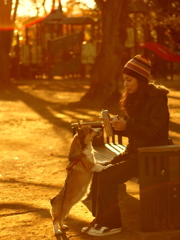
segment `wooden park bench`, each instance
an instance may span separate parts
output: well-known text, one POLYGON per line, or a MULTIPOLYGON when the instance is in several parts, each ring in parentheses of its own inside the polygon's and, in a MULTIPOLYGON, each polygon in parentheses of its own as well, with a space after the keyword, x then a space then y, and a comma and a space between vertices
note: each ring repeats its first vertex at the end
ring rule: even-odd
MULTIPOLYGON (((161 146, 139 148, 139 177, 135 176, 129 180, 139 184, 140 196, 140 207, 141 211, 140 215, 141 229, 142 232, 149 232, 180 229, 180 145, 167 145, 161 146)), ((102 133, 101 137, 93 139, 93 145, 97 162, 102 162, 110 160, 115 156, 121 153, 124 149, 123 141, 122 137, 118 135, 114 135, 111 137, 107 137, 101 121, 95 121, 93 122, 82 122, 81 125, 90 125, 96 128, 102 128, 102 133)), ((76 128, 78 127, 78 123, 72 123, 73 136, 76 132, 76 128)))

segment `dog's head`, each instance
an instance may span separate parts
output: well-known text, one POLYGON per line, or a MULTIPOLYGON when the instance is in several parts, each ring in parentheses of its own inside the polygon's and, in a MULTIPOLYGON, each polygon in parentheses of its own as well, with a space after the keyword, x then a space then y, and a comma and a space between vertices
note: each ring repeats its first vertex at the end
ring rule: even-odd
POLYGON ((102 129, 100 128, 93 128, 89 125, 80 125, 80 123, 77 129, 77 134, 78 136, 83 149, 91 142, 92 142, 93 138, 96 136, 100 136, 102 133, 102 129))
POLYGON ((92 141, 95 136, 100 136, 102 132, 101 128, 93 128, 89 125, 83 125, 79 124, 75 134, 72 140, 68 157, 70 159, 81 154, 88 146, 92 147, 92 141))

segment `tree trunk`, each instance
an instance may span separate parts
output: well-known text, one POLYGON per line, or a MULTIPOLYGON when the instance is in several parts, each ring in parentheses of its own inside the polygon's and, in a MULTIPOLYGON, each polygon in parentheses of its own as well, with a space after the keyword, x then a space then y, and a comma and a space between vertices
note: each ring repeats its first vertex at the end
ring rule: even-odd
POLYGON ((10 59, 9 54, 11 45, 12 35, 13 31, 11 30, 4 30, 6 31, 1 30, 0 33, 0 83, 1 87, 8 87, 10 84, 10 59))
POLYGON ((122 55, 126 38, 126 23, 128 16, 128 0, 115 0, 99 1, 95 0, 99 3, 101 2, 102 9, 102 28, 103 36, 101 48, 100 52, 95 62, 91 78, 91 87, 87 94, 82 98, 82 102, 83 101, 89 100, 91 106, 99 104, 99 106, 102 106, 104 102, 108 101, 112 96, 118 93, 119 83, 121 77, 122 69, 121 63, 122 55))
POLYGON ((11 46, 12 38, 14 27, 14 22, 16 18, 17 7, 19 2, 19 0, 14 1, 14 9, 12 8, 13 4, 13 0, 1 0, 0 3, 1 14, 0 15, 0 83, 1 87, 5 87, 9 86, 10 82, 10 60, 9 55, 11 46))

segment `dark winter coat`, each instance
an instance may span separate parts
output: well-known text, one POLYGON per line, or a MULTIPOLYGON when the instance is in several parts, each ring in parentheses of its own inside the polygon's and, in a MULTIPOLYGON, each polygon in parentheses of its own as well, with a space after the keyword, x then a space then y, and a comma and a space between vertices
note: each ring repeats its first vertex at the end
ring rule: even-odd
POLYGON ((137 116, 129 117, 127 120, 126 130, 123 133, 123 135, 128 136, 129 142, 126 150, 129 154, 136 155, 138 151, 138 148, 143 147, 151 146, 166 145, 168 144, 169 119, 169 114, 167 102, 167 95, 169 91, 164 87, 152 85, 154 84, 149 84, 148 91, 145 103, 140 112, 137 116))

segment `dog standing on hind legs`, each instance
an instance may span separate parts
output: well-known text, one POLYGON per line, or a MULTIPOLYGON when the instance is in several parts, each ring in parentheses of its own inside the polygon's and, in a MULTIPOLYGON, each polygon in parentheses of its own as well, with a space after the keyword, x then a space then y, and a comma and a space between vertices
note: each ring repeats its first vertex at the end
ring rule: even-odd
POLYGON ((77 132, 73 138, 71 144, 69 154, 69 163, 67 167, 67 177, 64 186, 60 192, 51 200, 51 215, 53 220, 53 224, 55 235, 61 234, 63 230, 67 230, 67 226, 63 224, 63 221, 68 214, 71 208, 84 197, 87 192, 92 178, 93 172, 100 172, 106 167, 96 163, 93 152, 92 141, 93 137, 101 135, 101 129, 97 128, 92 128, 89 126, 83 126, 79 125, 77 132))

